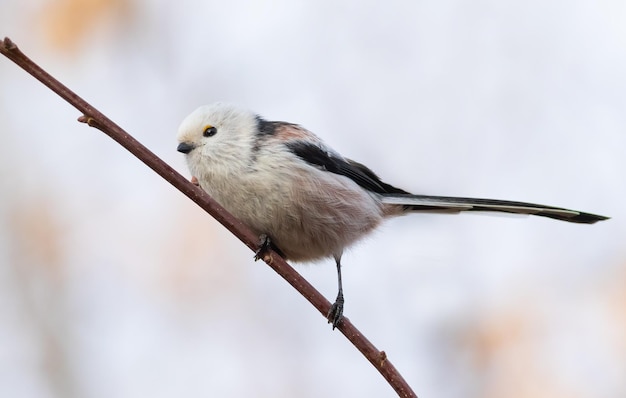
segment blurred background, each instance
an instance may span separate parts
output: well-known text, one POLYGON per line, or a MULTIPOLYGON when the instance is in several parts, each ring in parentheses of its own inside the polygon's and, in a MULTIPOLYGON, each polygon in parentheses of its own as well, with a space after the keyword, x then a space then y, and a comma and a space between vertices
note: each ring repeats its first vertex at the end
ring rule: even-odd
MULTIPOLYGON (((270 119, 301 123, 348 157, 369 165, 388 182, 419 194, 486 197, 535 202, 583 210, 614 217, 591 227, 533 217, 416 215, 393 220, 343 257, 347 316, 393 362, 420 397, 626 397, 626 228, 624 204, 626 193, 626 5, 622 0, 538 1, 294 2, 290 1, 0 0, 0 37, 8 36, 29 56, 189 178, 174 135, 181 120, 199 105, 220 100, 241 104, 270 119)), ((0 68, 0 397, 262 397, 395 396, 393 391, 368 362, 297 293, 203 211, 102 133, 77 122, 78 112, 3 56, 0 68)), ((331 261, 296 268, 332 301, 336 293, 335 269, 331 261)))

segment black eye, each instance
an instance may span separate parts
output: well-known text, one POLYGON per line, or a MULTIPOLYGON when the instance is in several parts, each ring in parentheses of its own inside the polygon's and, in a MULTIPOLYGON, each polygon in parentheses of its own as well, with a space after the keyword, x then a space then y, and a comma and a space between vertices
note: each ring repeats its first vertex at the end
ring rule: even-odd
POLYGON ((203 132, 203 136, 205 137, 209 137, 213 136, 217 133, 217 129, 215 127, 211 126, 207 126, 203 132))

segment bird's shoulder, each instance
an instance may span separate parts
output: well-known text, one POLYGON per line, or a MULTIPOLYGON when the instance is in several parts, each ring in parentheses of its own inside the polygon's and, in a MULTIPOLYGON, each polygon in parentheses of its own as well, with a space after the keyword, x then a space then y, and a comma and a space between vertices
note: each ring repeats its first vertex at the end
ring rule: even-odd
POLYGON ((326 144, 312 132, 299 125, 285 122, 266 122, 261 126, 270 138, 283 145, 290 153, 309 166, 320 170, 349 178, 364 189, 377 193, 407 193, 407 192, 384 182, 370 169, 361 163, 345 158, 326 144))

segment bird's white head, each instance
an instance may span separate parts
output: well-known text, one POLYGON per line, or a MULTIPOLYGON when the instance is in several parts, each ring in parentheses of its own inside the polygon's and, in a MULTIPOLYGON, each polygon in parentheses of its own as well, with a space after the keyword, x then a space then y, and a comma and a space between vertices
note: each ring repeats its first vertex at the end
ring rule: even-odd
POLYGON ((218 167, 227 165, 231 167, 245 159, 250 153, 257 135, 259 122, 258 116, 248 110, 224 103, 216 103, 209 105, 201 106, 184 119, 179 128, 177 137, 179 144, 177 150, 185 154, 192 173, 200 173, 199 167, 218 167))

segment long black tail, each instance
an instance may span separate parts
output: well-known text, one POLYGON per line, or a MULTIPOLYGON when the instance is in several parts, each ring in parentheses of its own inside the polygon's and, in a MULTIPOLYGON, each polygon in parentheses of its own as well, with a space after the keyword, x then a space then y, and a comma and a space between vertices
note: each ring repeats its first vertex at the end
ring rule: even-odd
POLYGON ((592 224, 596 222, 609 219, 608 217, 572 210, 544 205, 521 202, 500 200, 454 197, 447 197, 419 195, 396 193, 391 194, 383 194, 383 203, 400 205, 404 206, 407 211, 426 212, 430 211, 441 212, 485 211, 536 215, 574 223, 592 224))

